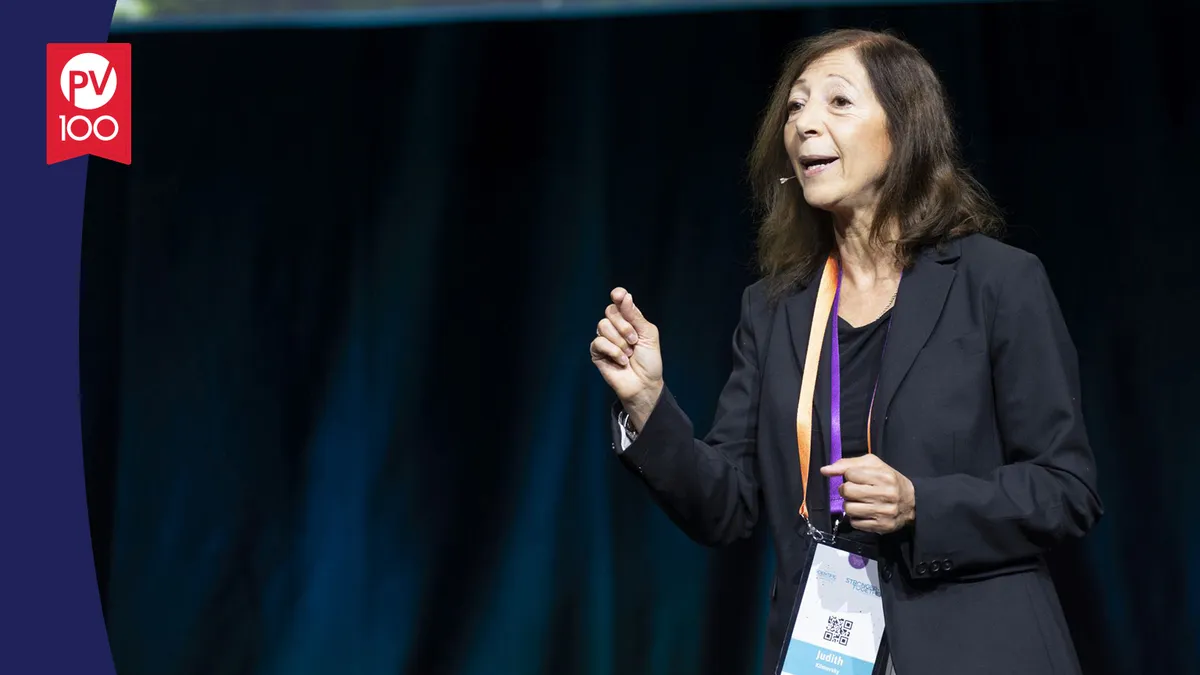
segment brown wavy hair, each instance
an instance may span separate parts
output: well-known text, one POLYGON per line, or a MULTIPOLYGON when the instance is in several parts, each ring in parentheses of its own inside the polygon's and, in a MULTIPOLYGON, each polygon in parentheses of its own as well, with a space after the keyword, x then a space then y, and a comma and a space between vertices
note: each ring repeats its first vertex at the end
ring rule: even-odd
POLYGON ((869 77, 873 89, 885 112, 892 152, 879 188, 880 197, 869 237, 875 245, 893 245, 898 264, 906 269, 921 250, 975 232, 999 237, 1004 227, 1000 212, 983 187, 965 170, 943 86, 929 62, 911 45, 889 32, 843 29, 821 34, 799 43, 787 57, 762 119, 749 160, 751 184, 761 219, 756 250, 760 274, 767 279, 772 299, 777 299, 814 276, 835 247, 831 214, 808 206, 797 179, 780 185, 780 179, 795 174, 783 144, 788 98, 794 82, 812 62, 833 51, 849 47, 855 51, 869 77), (885 240, 891 222, 899 224, 899 240, 885 240))

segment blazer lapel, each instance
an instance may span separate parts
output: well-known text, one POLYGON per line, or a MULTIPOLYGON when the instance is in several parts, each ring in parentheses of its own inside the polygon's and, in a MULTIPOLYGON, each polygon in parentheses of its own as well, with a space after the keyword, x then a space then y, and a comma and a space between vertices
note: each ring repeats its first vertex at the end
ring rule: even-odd
MULTIPOLYGON (((791 346, 796 363, 794 379, 787 388, 792 404, 792 414, 788 419, 794 422, 796 416, 795 407, 798 403, 811 325, 821 276, 819 271, 804 287, 796 291, 783 301, 791 346)), ((788 425, 784 431, 786 438, 782 447, 786 449, 787 481, 795 498, 794 504, 795 528, 801 534, 805 532, 799 513, 799 508, 804 490, 800 473, 799 450, 795 425, 788 425)), ((813 449, 818 449, 817 419, 814 413, 813 449)), ((813 500, 809 499, 810 514, 814 506, 813 500)), ((810 483, 808 487, 810 495, 814 486, 810 483)))
POLYGON ((820 271, 814 278, 804 287, 785 300, 785 309, 788 321, 791 343, 797 363, 797 387, 799 387, 800 375, 803 371, 805 363, 810 331, 815 309, 816 298, 820 282, 820 271))
POLYGON ((876 452, 886 453, 887 449, 882 446, 883 429, 891 402, 917 356, 929 338, 941 314, 950 287, 956 275, 954 267, 948 264, 959 257, 959 244, 955 240, 940 250, 930 249, 920 255, 910 270, 906 272, 901 282, 881 367, 875 404, 871 419, 871 443, 876 452))

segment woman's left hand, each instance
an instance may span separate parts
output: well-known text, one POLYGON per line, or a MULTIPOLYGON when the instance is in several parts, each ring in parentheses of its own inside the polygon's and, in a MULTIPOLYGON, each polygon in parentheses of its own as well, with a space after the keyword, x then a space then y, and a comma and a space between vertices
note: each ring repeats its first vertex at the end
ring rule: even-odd
POLYGON ((881 534, 893 533, 912 523, 915 517, 915 500, 914 487, 910 480, 871 453, 860 457, 845 459, 821 468, 822 475, 829 477, 839 475, 844 478, 839 490, 844 500, 844 510, 853 528, 863 531, 881 534))

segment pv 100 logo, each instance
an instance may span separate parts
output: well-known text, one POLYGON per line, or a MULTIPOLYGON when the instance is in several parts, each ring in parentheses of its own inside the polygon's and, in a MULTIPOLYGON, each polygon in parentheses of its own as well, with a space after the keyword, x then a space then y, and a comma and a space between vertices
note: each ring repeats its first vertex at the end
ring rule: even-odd
POLYGON ((47 44, 47 163, 52 164, 88 154, 126 164, 131 162, 131 146, 129 125, 131 112, 130 77, 130 44, 47 44))

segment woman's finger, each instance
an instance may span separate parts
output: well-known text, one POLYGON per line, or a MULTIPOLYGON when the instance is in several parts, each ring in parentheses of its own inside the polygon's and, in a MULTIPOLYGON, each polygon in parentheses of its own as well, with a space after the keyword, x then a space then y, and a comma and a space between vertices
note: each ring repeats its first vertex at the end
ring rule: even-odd
POLYGON ((597 336, 606 338, 620 349, 627 356, 633 356, 633 351, 632 346, 622 337, 617 328, 608 317, 600 321, 597 327, 597 336))
POLYGON ((620 348, 606 337, 598 336, 591 342, 591 353, 594 358, 606 358, 622 366, 627 366, 629 362, 627 358, 620 348))
POLYGON ((846 471, 843 478, 847 482, 862 485, 885 487, 895 485, 895 472, 884 465, 867 464, 869 465, 854 465, 846 471))
POLYGON ((853 521, 858 520, 867 520, 874 519, 877 514, 875 505, 861 502, 854 502, 846 501, 843 507, 845 515, 853 521))
POLYGON ((610 304, 605 311, 605 317, 613 326, 626 343, 632 346, 636 344, 638 340, 638 335, 631 324, 621 313, 616 305, 610 304))
POLYGON ((843 482, 839 489, 840 494, 847 502, 856 503, 865 503, 876 504, 885 502, 889 500, 890 491, 877 485, 848 482, 843 482))
POLYGON ((622 316, 626 318, 637 332, 641 333, 650 329, 650 323, 644 316, 634 301, 631 293, 626 293, 620 302, 616 303, 622 316))

